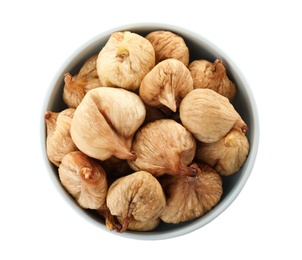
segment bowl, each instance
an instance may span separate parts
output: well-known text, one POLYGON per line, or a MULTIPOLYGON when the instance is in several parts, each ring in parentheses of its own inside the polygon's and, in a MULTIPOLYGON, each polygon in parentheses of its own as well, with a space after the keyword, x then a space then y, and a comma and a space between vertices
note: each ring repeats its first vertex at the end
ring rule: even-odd
POLYGON ((75 213, 80 215, 86 220, 105 232, 128 238, 143 240, 155 240, 172 238, 186 234, 201 228, 209 223, 226 210, 237 197, 246 183, 252 171, 256 158, 259 140, 259 122, 256 104, 251 89, 240 70, 230 58, 212 43, 200 35, 187 29, 167 24, 150 23, 146 24, 134 24, 117 27, 102 33, 91 39, 78 48, 65 62, 58 70, 51 83, 45 97, 45 101, 42 109, 41 124, 41 137, 42 151, 47 170, 53 184, 66 202, 71 206, 75 213), (217 58, 222 60, 230 79, 234 81, 237 86, 236 98, 233 102, 234 106, 248 126, 249 130, 247 134, 250 144, 250 150, 247 158, 244 164, 236 174, 223 178, 223 195, 218 204, 207 213, 199 218, 194 220, 177 224, 169 224, 161 223, 154 231, 143 232, 127 231, 123 233, 108 230, 103 221, 94 211, 81 208, 78 205, 62 186, 58 177, 57 169, 48 159, 46 153, 46 128, 44 120, 44 114, 46 110, 56 111, 60 111, 66 108, 62 98, 62 92, 64 84, 63 79, 66 72, 73 74, 77 73, 84 62, 93 54, 101 50, 109 38, 112 32, 126 30, 137 33, 144 36, 152 31, 159 30, 167 30, 181 35, 184 39, 190 51, 190 61, 201 58, 213 61, 217 58))

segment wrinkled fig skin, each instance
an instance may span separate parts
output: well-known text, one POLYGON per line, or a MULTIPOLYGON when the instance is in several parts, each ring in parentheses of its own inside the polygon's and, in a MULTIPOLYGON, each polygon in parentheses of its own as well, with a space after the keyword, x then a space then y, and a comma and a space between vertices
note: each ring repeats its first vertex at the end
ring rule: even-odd
POLYGON ((128 228, 132 218, 137 221, 144 222, 149 225, 148 222, 157 219, 164 209, 166 205, 166 199, 162 187, 156 178, 151 174, 145 171, 139 171, 117 179, 109 188, 106 203, 112 215, 116 216, 122 225, 120 232, 125 232, 128 228))
POLYGON ((155 53, 152 44, 146 39, 138 34, 127 31, 123 32, 117 32, 113 33, 103 48, 99 53, 97 60, 97 72, 102 86, 119 87, 133 91, 139 88, 141 82, 144 77, 155 65, 155 53))
POLYGON ((170 31, 158 30, 160 31, 154 31, 150 33, 145 37, 150 41, 154 48, 156 57, 156 64, 166 59, 172 58, 176 59, 180 61, 187 67, 189 63, 189 50, 183 38, 180 36, 170 31))
POLYGON ((224 137, 220 140, 216 142, 212 143, 204 143, 198 142, 196 153, 196 159, 201 162, 206 163, 213 167, 219 174, 224 176, 228 176, 237 172, 241 167, 244 163, 247 157, 249 150, 249 142, 246 136, 239 128, 235 127, 224 137))
POLYGON ((189 92, 193 90, 193 81, 190 72, 186 66, 181 62, 175 59, 166 59, 155 66, 144 78, 141 83, 139 90, 139 94, 145 104, 154 107, 158 107, 165 106, 169 108, 175 113, 181 101, 189 92))
POLYGON ((156 177, 158 177, 164 174, 177 175, 193 175, 197 173, 194 170, 186 165, 191 163, 195 155, 196 143, 194 138, 190 132, 189 132, 180 124, 171 119, 162 119, 150 123, 141 128, 136 134, 133 140, 132 149, 136 154, 138 158, 134 161, 128 160, 130 167, 136 171, 143 170, 150 172, 156 177))
POLYGON ((142 123, 144 122, 146 111, 143 103, 137 94, 131 92, 120 88, 100 87, 89 91, 75 111, 71 126, 71 135, 74 142, 80 150, 89 156, 103 161, 115 155, 118 159, 127 159, 136 160, 136 155, 130 151, 133 136, 142 123))
POLYGON ((65 188, 75 199, 79 205, 83 208, 96 209, 100 208, 104 204, 105 204, 107 192, 107 185, 106 174, 103 168, 94 160, 90 158, 86 155, 79 151, 75 151, 67 154, 63 158, 58 170, 61 183, 65 188))
POLYGON ((236 87, 235 83, 230 80, 227 75, 226 70, 221 60, 216 59, 214 63, 206 60, 196 60, 190 63, 189 68, 194 84, 194 89, 199 88, 208 88, 213 90, 229 99, 230 102, 232 102, 236 94, 236 87))
POLYGON ((57 168, 60 164, 62 159, 67 153, 78 150, 71 137, 70 132, 70 128, 75 109, 69 108, 58 113, 50 111, 45 112, 44 117, 46 125, 47 133, 46 146, 46 150, 48 158, 57 168))
POLYGON ((190 166, 197 169, 197 176, 170 176, 166 175, 160 178, 159 180, 165 192, 167 204, 160 217, 164 222, 177 224, 178 223, 195 219, 203 215, 214 207, 219 201, 223 192, 222 184, 222 180, 219 174, 209 166, 205 164, 194 164, 190 166))
POLYGON ((88 91, 97 87, 100 87, 100 83, 97 72, 96 67, 96 61, 99 54, 95 54, 88 59, 77 74, 73 76, 69 73, 64 74, 64 80, 65 84, 63 90, 63 99, 67 106, 72 108, 76 108, 79 104, 85 95, 88 91))
POLYGON ((224 136, 235 126, 239 127, 244 134, 249 129, 245 123, 227 98, 210 89, 195 89, 187 94, 181 103, 179 111, 182 124, 193 134, 195 138, 202 142, 209 143, 215 142, 219 140, 224 136))
MULTIPOLYGON (((158 226, 160 222, 160 218, 157 218, 144 221, 139 221, 132 217, 131 217, 127 227, 127 230, 138 231, 149 231, 153 230, 158 226)), ((124 221, 125 220, 121 217, 117 217, 117 221, 118 219, 119 223, 123 223, 124 221)))

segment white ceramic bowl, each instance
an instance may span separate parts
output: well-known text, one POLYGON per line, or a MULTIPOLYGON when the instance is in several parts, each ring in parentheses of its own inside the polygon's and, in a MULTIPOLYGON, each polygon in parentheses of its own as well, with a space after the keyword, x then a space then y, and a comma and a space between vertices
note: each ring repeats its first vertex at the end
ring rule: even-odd
POLYGON ((53 183, 64 200, 74 209, 75 213, 80 215, 85 219, 104 231, 124 237, 143 240, 154 240, 170 238, 186 234, 202 227, 210 222, 222 213, 236 198, 244 186, 252 171, 257 153, 259 138, 259 122, 256 104, 251 89, 238 68, 229 57, 210 42, 201 36, 189 30, 166 24, 149 23, 147 24, 138 24, 126 25, 111 29, 98 35, 84 44, 72 54, 58 70, 46 94, 44 105, 42 109, 41 124, 41 135, 42 151, 46 166, 53 183), (63 75, 67 72, 76 73, 87 58, 102 49, 112 32, 128 30, 143 35, 143 36, 152 31, 161 29, 168 30, 176 33, 182 36, 190 50, 190 60, 201 58, 213 61, 217 58, 222 60, 227 70, 228 76, 236 83, 237 87, 236 97, 233 103, 234 106, 248 126, 249 130, 247 135, 250 143, 250 150, 247 160, 238 173, 227 177, 223 178, 223 195, 219 203, 210 211, 201 217, 195 220, 178 224, 160 224, 156 230, 148 232, 141 232, 127 231, 121 234, 107 229, 102 219, 92 211, 80 208, 70 195, 65 191, 60 182, 58 177, 57 168, 49 162, 46 153, 46 128, 44 120, 44 112, 48 110, 55 111, 60 111, 66 108, 62 98, 63 82, 63 75))

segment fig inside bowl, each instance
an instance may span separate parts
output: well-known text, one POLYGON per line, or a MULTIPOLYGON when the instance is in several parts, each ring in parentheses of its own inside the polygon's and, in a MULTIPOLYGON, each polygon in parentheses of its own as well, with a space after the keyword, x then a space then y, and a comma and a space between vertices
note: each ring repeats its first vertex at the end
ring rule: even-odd
POLYGON ((76 214, 80 215, 89 222, 93 223, 97 227, 106 232, 129 238, 144 240, 155 240, 171 238, 187 234, 204 226, 213 220, 229 207, 239 194, 247 181, 252 171, 256 158, 259 141, 259 122, 257 108, 251 89, 239 69, 227 55, 206 39, 196 33, 183 28, 165 24, 140 24, 126 25, 111 29, 98 35, 81 46, 72 54, 58 70, 52 81, 46 94, 41 119, 41 139, 42 151, 47 170, 50 177, 57 190, 65 201, 72 207, 76 214), (61 184, 58 174, 58 168, 49 161, 46 152, 46 127, 44 119, 44 112, 49 111, 59 112, 67 107, 63 100, 62 95, 64 84, 64 74, 69 71, 72 75, 77 73, 85 61, 94 54, 99 52, 108 40, 111 34, 116 31, 130 31, 145 36, 149 33, 157 30, 165 30, 173 32, 181 36, 185 41, 190 51, 190 62, 197 59, 205 59, 211 61, 218 59, 222 60, 227 72, 228 77, 236 84, 237 90, 235 98, 232 103, 235 108, 247 125, 249 129, 247 135, 250 146, 249 154, 244 164, 238 172, 230 176, 222 177, 223 181, 223 194, 217 205, 204 215, 194 220, 180 223, 181 224, 169 224, 161 222, 155 230, 142 232, 136 231, 127 231, 123 233, 119 233, 115 231, 111 231, 105 226, 104 219, 93 210, 82 209, 73 198, 68 193, 61 184))

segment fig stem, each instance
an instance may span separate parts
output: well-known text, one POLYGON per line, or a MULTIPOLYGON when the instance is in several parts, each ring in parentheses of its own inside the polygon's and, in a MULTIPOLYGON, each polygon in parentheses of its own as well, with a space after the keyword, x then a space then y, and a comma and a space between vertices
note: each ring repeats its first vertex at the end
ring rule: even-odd
POLYGON ((184 167, 180 167, 179 171, 178 171, 177 175, 186 176, 196 176, 197 174, 197 169, 194 167, 190 167, 186 166, 184 167))
POLYGON ((48 112, 45 112, 44 116, 45 120, 47 120, 51 117, 52 113, 51 111, 46 111, 48 112))
POLYGON ((218 68, 219 68, 220 63, 222 66, 222 61, 218 59, 216 59, 212 65, 212 66, 214 73, 217 69, 218 68))
POLYGON ((176 112, 177 108, 177 107, 176 103, 175 98, 172 93, 166 93, 165 91, 164 96, 165 97, 159 96, 159 102, 170 109, 174 112, 176 112))
POLYGON ((243 133, 247 133, 248 131, 248 127, 249 126, 245 125, 241 127, 241 129, 243 133))
POLYGON ((120 159, 124 159, 129 160, 127 159, 134 161, 137 159, 137 155, 136 155, 135 151, 131 151, 128 147, 130 146, 128 144, 127 146, 127 141, 125 140, 122 142, 120 142, 116 144, 116 149, 114 153, 115 156, 120 159))
POLYGON ((69 84, 70 83, 72 79, 72 75, 69 73, 65 73, 64 76, 64 82, 65 84, 69 84))
POLYGON ((137 156, 135 152, 133 151, 129 151, 125 153, 119 152, 115 155, 115 156, 120 159, 124 159, 134 161, 137 159, 137 156))
POLYGON ((236 122, 234 126, 236 126, 240 128, 243 133, 247 133, 248 131, 248 127, 246 123, 240 118, 236 121, 236 122))

